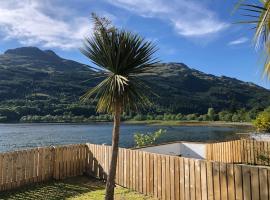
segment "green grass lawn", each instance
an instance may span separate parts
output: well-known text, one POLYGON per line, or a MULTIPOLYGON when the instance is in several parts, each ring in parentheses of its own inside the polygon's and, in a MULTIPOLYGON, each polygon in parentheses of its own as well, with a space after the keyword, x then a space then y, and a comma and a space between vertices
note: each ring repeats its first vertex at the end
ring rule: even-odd
MULTIPOLYGON (((94 179, 90 179, 86 177, 77 177, 73 178, 70 178, 63 181, 54 181, 46 183, 33 185, 16 190, 11 191, 7 192, 0 192, 0 200, 65 200, 63 199, 70 200, 103 200, 105 195, 105 184, 102 182, 94 179)), ((129 190, 118 186, 115 192, 115 200, 153 200, 155 199, 129 190)))

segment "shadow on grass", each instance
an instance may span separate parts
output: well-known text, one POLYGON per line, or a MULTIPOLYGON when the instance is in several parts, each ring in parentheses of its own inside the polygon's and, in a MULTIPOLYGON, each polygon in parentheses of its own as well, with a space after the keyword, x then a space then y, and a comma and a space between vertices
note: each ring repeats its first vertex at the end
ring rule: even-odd
POLYGON ((0 200, 44 200, 42 199, 51 200, 61 200, 77 196, 83 194, 99 190, 104 191, 105 186, 103 182, 94 179, 90 179, 85 177, 73 177, 75 178, 70 178, 63 181, 52 181, 47 183, 31 185, 20 189, 7 192, 1 192, 0 196, 0 200))

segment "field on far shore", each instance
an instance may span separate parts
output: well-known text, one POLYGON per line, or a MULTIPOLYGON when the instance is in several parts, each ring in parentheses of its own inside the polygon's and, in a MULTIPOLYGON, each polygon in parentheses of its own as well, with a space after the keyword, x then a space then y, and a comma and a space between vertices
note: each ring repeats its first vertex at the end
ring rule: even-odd
POLYGON ((234 122, 216 121, 179 121, 173 120, 169 121, 163 120, 146 120, 142 121, 131 120, 127 121, 124 121, 124 123, 129 124, 142 124, 155 125, 180 126, 218 126, 229 127, 231 126, 236 127, 234 126, 246 127, 252 129, 253 129, 253 127, 252 123, 248 122, 234 122))

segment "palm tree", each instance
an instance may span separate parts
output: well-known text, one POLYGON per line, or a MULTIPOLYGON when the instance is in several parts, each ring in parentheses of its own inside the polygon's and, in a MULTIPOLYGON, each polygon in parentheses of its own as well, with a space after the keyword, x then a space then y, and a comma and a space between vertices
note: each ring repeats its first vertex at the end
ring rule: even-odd
POLYGON ((256 48, 262 49, 265 57, 264 73, 269 77, 270 77, 270 28, 270 0, 257 0, 257 3, 245 3, 245 0, 239 0, 239 2, 238 7, 242 10, 247 11, 243 15, 250 18, 250 20, 248 20, 240 22, 241 23, 252 24, 254 25, 253 29, 255 29, 254 40, 256 48))
POLYGON ((109 171, 106 186, 106 200, 110 200, 114 198, 115 177, 116 171, 118 152, 118 148, 120 128, 120 117, 123 112, 136 111, 150 105, 150 101, 148 95, 152 93, 148 91, 149 88, 142 79, 141 75, 152 71, 157 61, 153 56, 157 49, 152 43, 146 41, 138 35, 124 30, 119 30, 112 26, 110 21, 104 18, 100 18, 94 14, 93 18, 95 26, 93 36, 85 39, 83 48, 80 49, 82 53, 101 69, 100 73, 103 79, 98 85, 90 89, 82 96, 82 100, 87 101, 94 96, 97 101, 97 111, 103 113, 105 112, 113 115, 114 122, 112 134, 112 152, 109 171))

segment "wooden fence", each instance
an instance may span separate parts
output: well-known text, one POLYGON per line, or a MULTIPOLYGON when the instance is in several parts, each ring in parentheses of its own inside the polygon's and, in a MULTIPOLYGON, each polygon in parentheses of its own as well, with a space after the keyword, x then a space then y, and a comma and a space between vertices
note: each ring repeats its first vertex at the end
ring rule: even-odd
POLYGON ((3 191, 20 187, 28 184, 46 181, 53 178, 57 180, 67 177, 72 176, 82 175, 85 170, 86 152, 86 145, 68 145, 70 146, 50 147, 45 147, 26 150, 4 153, 0 153, 0 191, 3 191))
POLYGON ((236 141, 232 141, 217 143, 207 144, 206 149, 206 159, 209 160, 230 163, 240 163, 258 165, 270 165, 270 142, 259 141, 251 140, 234 140, 236 141))
MULTIPOLYGON (((270 199, 270 167, 259 167, 235 164, 230 164, 201 160, 172 156, 156 154, 135 150, 123 149, 119 150, 119 157, 117 167, 116 183, 120 185, 145 194, 154 196, 159 199, 170 200, 256 200, 254 199, 266 200, 270 199)), ((91 159, 88 160, 87 169, 88 174, 101 179, 105 179, 107 175, 109 164, 108 156, 110 152, 110 147, 98 145, 88 144, 91 159)))
MULTIPOLYGON (((251 200, 255 199, 270 200, 270 168, 217 162, 193 159, 174 156, 163 155, 134 150, 120 148, 117 166, 116 183, 122 186, 148 195, 152 195, 158 199, 171 200, 251 200)), ((109 159, 111 151, 111 147, 103 145, 85 144, 87 145, 72 145, 66 146, 34 149, 0 154, 0 186, 1 190, 6 190, 19 187, 27 184, 45 181, 51 179, 62 179, 73 176, 87 174, 100 179, 106 179, 109 166, 109 159)))

